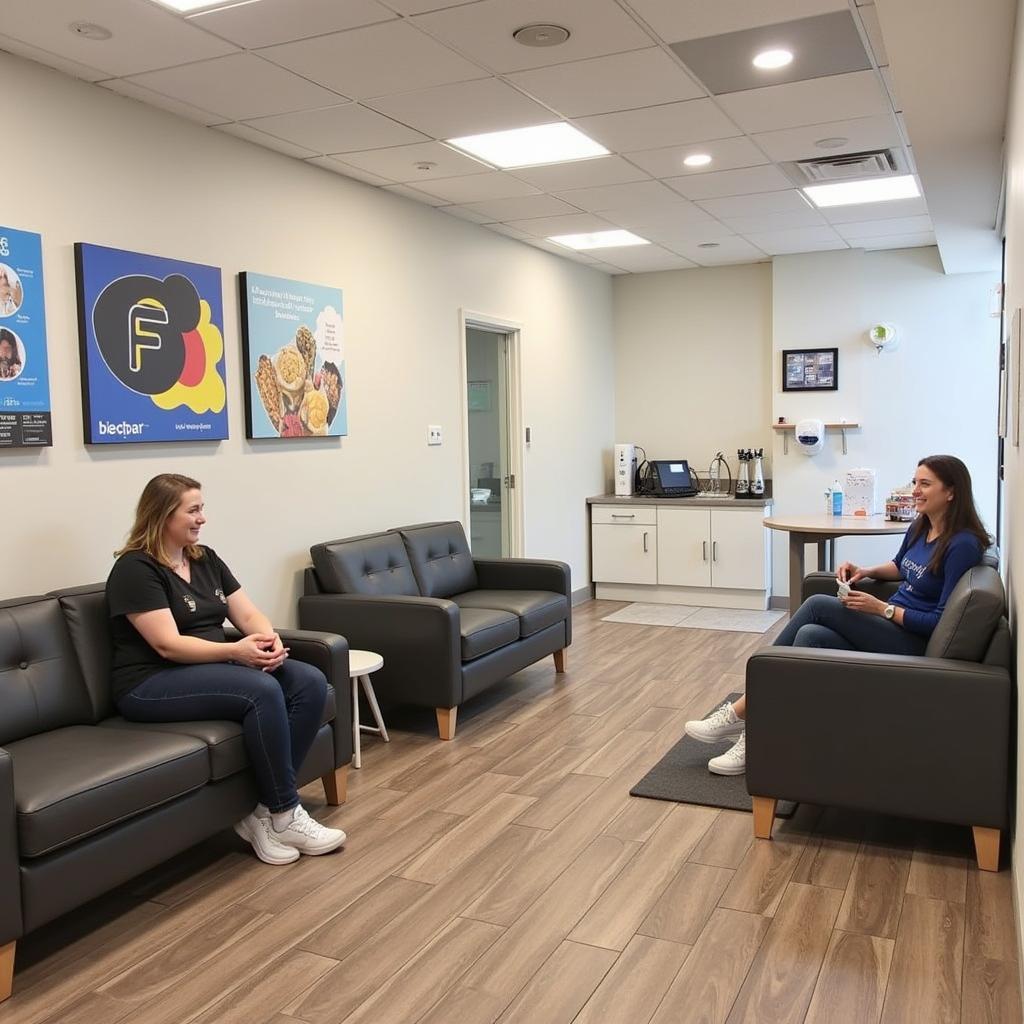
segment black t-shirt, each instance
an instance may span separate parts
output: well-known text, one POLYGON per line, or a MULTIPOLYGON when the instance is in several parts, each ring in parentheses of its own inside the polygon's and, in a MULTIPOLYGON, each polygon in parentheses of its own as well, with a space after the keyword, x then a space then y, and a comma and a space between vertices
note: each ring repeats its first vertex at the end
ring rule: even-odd
POLYGON ((227 612, 227 598, 241 586, 212 548, 201 546, 205 557, 191 561, 191 584, 141 550, 125 552, 115 563, 106 584, 113 644, 112 689, 115 700, 155 673, 178 664, 160 656, 127 619, 127 615, 165 608, 170 609, 180 634, 225 643, 224 622, 227 612))

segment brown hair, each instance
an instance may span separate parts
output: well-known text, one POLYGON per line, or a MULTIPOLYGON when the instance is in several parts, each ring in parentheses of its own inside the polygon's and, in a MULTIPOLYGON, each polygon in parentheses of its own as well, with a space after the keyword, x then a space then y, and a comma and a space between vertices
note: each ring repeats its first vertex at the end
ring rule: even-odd
MULTIPOLYGON (((950 455, 934 455, 922 458, 917 462, 933 472, 941 483, 953 493, 937 545, 928 564, 928 571, 935 575, 940 573, 947 548, 954 535, 965 530, 979 540, 983 551, 992 543, 992 539, 985 529, 975 506, 970 475, 966 465, 957 457, 950 455)), ((923 534, 926 538, 931 529, 931 523, 927 514, 921 514, 910 528, 908 543, 912 544, 923 534)))
MULTIPOLYGON (((129 551, 143 551, 160 563, 169 567, 171 563, 163 546, 163 532, 167 521, 180 504, 182 497, 187 491, 202 487, 199 482, 187 476, 167 473, 157 475, 148 482, 139 498, 134 522, 124 547, 115 552, 115 558, 129 551)), ((187 545, 183 553, 193 560, 199 560, 204 556, 200 545, 187 545)))

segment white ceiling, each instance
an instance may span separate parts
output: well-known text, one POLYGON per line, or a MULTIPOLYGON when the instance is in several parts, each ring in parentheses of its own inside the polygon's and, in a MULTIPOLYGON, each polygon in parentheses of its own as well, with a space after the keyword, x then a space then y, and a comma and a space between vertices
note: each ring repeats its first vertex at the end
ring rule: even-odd
MULTIPOLYGON (((817 211, 803 198, 797 178, 779 162, 901 146, 912 170, 914 158, 891 86, 876 9, 852 0, 412 0, 260 0, 189 17, 173 14, 152 0, 3 0, 0 47, 129 97, 394 193, 609 272, 635 272, 765 260, 776 254, 859 247, 878 249, 932 244, 935 238, 925 199, 817 211), (717 76, 734 40, 754 38, 762 26, 846 11, 864 47, 866 69, 832 73, 824 56, 816 60, 813 78, 772 84, 714 96, 669 46, 691 53, 713 45, 717 76), (607 158, 499 172, 449 149, 442 138, 566 120, 613 151, 607 158), (574 254, 546 241, 546 235, 624 227, 652 240, 653 245, 574 254), (514 30, 531 23, 553 23, 570 29, 570 40, 557 47, 527 48, 512 40, 514 30), (73 22, 95 22, 114 33, 106 42, 86 39, 68 30, 73 22), (713 163, 696 171, 683 167, 682 158, 695 151, 710 153, 713 163), (819 149, 817 139, 846 137, 839 149, 819 149)), ((736 65, 736 81, 749 77, 745 52, 736 65)))

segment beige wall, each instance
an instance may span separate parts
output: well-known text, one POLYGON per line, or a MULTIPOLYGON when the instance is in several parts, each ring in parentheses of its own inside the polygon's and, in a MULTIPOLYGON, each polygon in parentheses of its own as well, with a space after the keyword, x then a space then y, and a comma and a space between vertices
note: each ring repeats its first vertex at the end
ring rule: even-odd
POLYGON ((183 471, 203 481, 210 519, 205 534, 276 622, 290 624, 309 545, 319 540, 463 514, 459 308, 522 322, 524 423, 533 426, 534 440, 525 456, 526 554, 570 561, 576 587, 588 580, 584 498, 604 488, 604 460, 613 440, 612 286, 609 277, 403 199, 184 121, 0 53, 0 95, 19 98, 5 107, 5 138, 17 141, 17 158, 4 160, 2 223, 43 234, 54 448, 0 454, 5 537, 0 599, 105 578, 145 479, 160 471, 183 471), (72 245, 80 240, 217 265, 223 269, 230 439, 220 443, 87 448, 83 443, 72 245), (245 441, 235 273, 244 269, 341 286, 344 291, 350 437, 310 444, 245 441), (427 424, 444 427, 444 446, 426 447, 427 424))

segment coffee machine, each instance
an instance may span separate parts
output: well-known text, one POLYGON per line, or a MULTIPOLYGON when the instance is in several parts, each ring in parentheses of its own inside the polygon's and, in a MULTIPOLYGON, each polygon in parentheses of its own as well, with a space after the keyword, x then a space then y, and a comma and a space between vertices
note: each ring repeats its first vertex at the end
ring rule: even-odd
POLYGON ((614 457, 614 492, 616 496, 632 496, 635 492, 635 480, 637 465, 636 445, 632 443, 615 444, 614 457))

